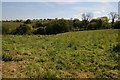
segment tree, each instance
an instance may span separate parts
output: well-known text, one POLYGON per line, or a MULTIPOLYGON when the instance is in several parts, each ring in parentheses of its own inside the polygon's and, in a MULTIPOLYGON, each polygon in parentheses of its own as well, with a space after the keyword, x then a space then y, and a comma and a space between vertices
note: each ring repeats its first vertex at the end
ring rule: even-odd
POLYGON ((111 23, 110 25, 109 20, 107 16, 104 16, 97 19, 101 20, 100 24, 98 25, 102 24, 101 25, 100 29, 107 29, 111 28, 111 23))
POLYGON ((83 23, 82 27, 85 29, 87 29, 88 24, 92 18, 93 16, 93 14, 91 13, 83 13, 82 16, 82 25, 83 23))
POLYGON ((77 31, 81 30, 79 29, 80 27, 80 20, 76 18, 77 19, 75 19, 70 22, 72 22, 71 26, 72 24, 72 30, 77 31))
POLYGON ((92 13, 83 13, 82 16, 82 20, 85 20, 90 21, 92 19, 93 15, 92 13))
POLYGON ((25 22, 25 24, 31 24, 32 23, 30 19, 27 19, 25 22))
POLYGON ((96 30, 98 26, 97 22, 91 22, 90 24, 89 22, 87 29, 90 30, 96 30))
POLYGON ((74 19, 73 21, 73 25, 75 28, 80 26, 80 20, 78 19, 74 19))
POLYGON ((91 27, 89 27, 93 25, 94 27, 94 29, 100 29, 102 26, 102 20, 100 19, 92 19, 88 25, 88 29, 92 28, 91 27), (95 27, 95 25, 96 25, 96 26, 95 27))
POLYGON ((115 29, 120 29, 120 21, 116 21, 113 26, 115 29))
POLYGON ((118 15, 116 12, 110 12, 109 16, 110 14, 110 19, 112 20, 111 24, 112 22, 112 27, 113 27, 115 19, 119 16, 118 15))

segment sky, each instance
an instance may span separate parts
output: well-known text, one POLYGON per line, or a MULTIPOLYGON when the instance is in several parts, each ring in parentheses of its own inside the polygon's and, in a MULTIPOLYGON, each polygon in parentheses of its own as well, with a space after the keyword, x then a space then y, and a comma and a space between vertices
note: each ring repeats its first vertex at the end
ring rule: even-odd
MULTIPOLYGON (((43 18, 41 19, 48 18, 76 18, 81 19, 81 14, 86 13, 92 13, 94 17, 95 18, 103 16, 109 16, 107 15, 111 12, 118 12, 118 3, 116 2, 79 2, 71 0, 71 2, 14 2, 15 1, 13 0, 13 2, 8 2, 10 0, 4 0, 4 2, 2 2, 2 20, 8 20, 25 19, 39 19, 43 18)), ((57 0, 59 1, 61 0, 57 0)))
POLYGON ((120 0, 0 0, 3 2, 118 2, 120 0))

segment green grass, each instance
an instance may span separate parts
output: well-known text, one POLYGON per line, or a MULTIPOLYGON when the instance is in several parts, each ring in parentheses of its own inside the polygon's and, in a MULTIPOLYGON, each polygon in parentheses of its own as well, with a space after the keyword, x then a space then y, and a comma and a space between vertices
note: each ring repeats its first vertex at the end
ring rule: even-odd
POLYGON ((100 30, 86 31, 74 32, 70 32, 54 35, 3 35, 2 49, 3 57, 3 77, 9 77, 11 78, 16 77, 20 78, 27 77, 54 78, 70 78, 68 77, 77 78, 118 78, 118 56, 120 52, 116 52, 116 47, 118 43, 118 33, 120 30, 111 29, 109 30, 100 30))

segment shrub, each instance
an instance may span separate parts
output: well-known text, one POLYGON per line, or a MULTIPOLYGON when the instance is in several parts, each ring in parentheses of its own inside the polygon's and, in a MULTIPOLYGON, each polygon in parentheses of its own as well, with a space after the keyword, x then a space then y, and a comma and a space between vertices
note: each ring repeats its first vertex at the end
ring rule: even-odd
POLYGON ((71 27, 70 29, 69 24, 67 20, 61 19, 59 20, 55 20, 50 22, 46 28, 46 33, 49 34, 54 34, 61 33, 65 32, 70 31, 71 27))
POLYGON ((97 28, 98 26, 96 22, 91 22, 93 23, 89 23, 87 29, 92 30, 98 29, 97 28))
POLYGON ((13 34, 21 34, 19 35, 27 34, 31 34, 33 29, 31 24, 22 24, 24 25, 19 25, 21 26, 17 28, 13 34))
POLYGON ((25 22, 25 24, 31 24, 32 23, 30 19, 27 19, 25 22))
POLYGON ((120 29, 120 21, 116 21, 113 26, 115 29, 120 29))
POLYGON ((46 31, 44 27, 41 27, 39 28, 32 33, 36 34, 40 34, 42 35, 46 34, 46 31))
POLYGON ((41 22, 37 21, 34 26, 34 28, 44 27, 44 24, 41 22))

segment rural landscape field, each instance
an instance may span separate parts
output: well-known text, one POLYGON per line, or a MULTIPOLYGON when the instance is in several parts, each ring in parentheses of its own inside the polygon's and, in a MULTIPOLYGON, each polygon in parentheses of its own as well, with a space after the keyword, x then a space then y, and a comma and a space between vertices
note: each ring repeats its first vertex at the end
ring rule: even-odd
POLYGON ((111 29, 109 30, 103 30, 74 32, 63 33, 61 34, 44 36, 44 35, 17 35, 4 35, 3 38, 3 45, 2 43, 3 49, 3 61, 4 59, 3 66, 3 77, 31 77, 37 77, 44 78, 42 77, 49 78, 68 78, 72 77, 77 78, 90 78, 88 77, 94 78, 98 77, 99 78, 104 78, 108 77, 117 78, 118 76, 118 58, 119 52, 116 52, 117 48, 118 33, 120 30, 114 29, 116 30, 111 29))
MULTIPOLYGON (((78 79, 87 78, 103 78, 118 79, 120 71, 119 70, 120 60, 119 62, 120 54, 120 22, 118 19, 119 16, 116 12, 112 11, 108 13, 110 17, 106 16, 107 15, 95 18, 93 17, 93 13, 82 13, 81 15, 81 19, 77 18, 72 18, 68 19, 62 18, 56 18, 28 19, 16 19, 17 10, 18 12, 26 10, 29 5, 37 5, 37 3, 17 3, 11 2, 13 3, 5 2, 7 3, 3 3, 3 11, 5 18, 3 21, 2 19, 2 55, 2 69, 2 77, 5 78, 41 78, 39 79, 45 78, 49 79, 74 78, 78 79), (21 8, 22 7, 18 5, 28 6, 25 9, 21 8), (11 17, 9 19, 8 13, 6 12, 10 12, 11 17), (16 9, 12 7, 10 7, 15 5, 17 5, 16 9), (12 8, 14 12, 7 10, 12 8), (15 20, 13 19, 15 16, 15 20), (13 17, 12 12, 14 15, 13 17), (6 17, 8 18, 7 20, 6 17)), ((59 4, 53 3, 47 3, 47 9, 45 6, 43 10, 49 10, 48 6, 49 4, 51 8, 54 5, 61 7, 60 9, 65 7, 65 5, 72 6, 78 5, 78 3, 69 4, 63 3, 59 4)), ((97 4, 101 5, 104 3, 86 3, 90 5, 97 4)), ((38 3, 42 5, 41 9, 45 4, 46 6, 46 3, 38 3)), ((112 4, 115 8, 116 3, 110 3, 111 6, 112 4)), ((80 3, 85 5, 87 4, 85 3, 80 3)), ((54 9, 50 9, 53 11, 54 13, 54 9)), ((41 11, 41 15, 44 15, 42 13, 41 11)), ((28 15, 23 14, 26 16, 28 15)), ((20 16, 22 16, 21 13, 20 16)), ((29 7, 28 10, 30 9, 29 7)))

